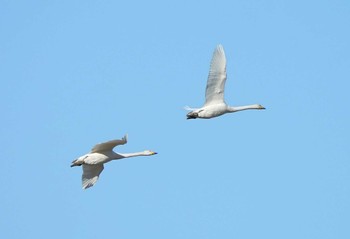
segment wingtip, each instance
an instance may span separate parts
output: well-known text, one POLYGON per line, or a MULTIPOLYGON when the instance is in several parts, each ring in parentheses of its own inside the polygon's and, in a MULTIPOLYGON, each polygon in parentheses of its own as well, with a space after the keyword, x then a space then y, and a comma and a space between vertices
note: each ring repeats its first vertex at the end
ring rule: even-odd
POLYGON ((93 186, 93 184, 86 184, 88 185, 84 185, 83 184, 82 189, 85 190, 93 186))
POLYGON ((223 52, 223 45, 222 44, 218 44, 216 48, 219 50, 222 50, 223 52))
MULTIPOLYGON (((223 46, 220 44, 218 44, 215 49, 213 54, 213 58, 212 61, 213 62, 215 58, 221 56, 221 58, 219 58, 224 60, 224 62, 226 61, 225 52, 223 46)), ((227 63, 223 63, 225 64, 227 63)))

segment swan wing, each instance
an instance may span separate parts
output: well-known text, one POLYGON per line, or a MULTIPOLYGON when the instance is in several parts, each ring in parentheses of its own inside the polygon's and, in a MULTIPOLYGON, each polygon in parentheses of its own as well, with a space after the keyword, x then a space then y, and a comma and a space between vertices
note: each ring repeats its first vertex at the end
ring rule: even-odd
POLYGON ((125 135, 122 139, 118 139, 105 142, 101 143, 100 143, 96 145, 91 149, 91 153, 101 152, 109 150, 111 150, 118 145, 123 145, 127 143, 127 135, 125 135))
POLYGON ((207 82, 206 91, 205 98, 206 96, 205 106, 212 104, 219 103, 224 103, 224 91, 226 79, 226 59, 224 51, 222 45, 218 45, 214 51, 213 56, 211 61, 209 74, 207 82))
POLYGON ((103 164, 89 165, 85 164, 81 165, 83 166, 82 184, 82 188, 85 189, 86 189, 93 186, 97 181, 101 172, 102 172, 104 168, 103 164))

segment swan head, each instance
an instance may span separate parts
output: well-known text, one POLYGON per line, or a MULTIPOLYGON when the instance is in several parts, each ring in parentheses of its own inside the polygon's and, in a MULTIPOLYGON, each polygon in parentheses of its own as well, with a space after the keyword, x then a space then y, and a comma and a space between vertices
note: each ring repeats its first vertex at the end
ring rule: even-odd
POLYGON ((194 119, 198 118, 198 112, 192 111, 190 112, 186 115, 187 117, 187 119, 194 119))
POLYGON ((158 153, 151 150, 146 150, 143 152, 145 156, 149 156, 157 154, 158 153))
POLYGON ((257 104, 258 108, 259 109, 267 109, 265 107, 259 104, 258 106, 257 104))

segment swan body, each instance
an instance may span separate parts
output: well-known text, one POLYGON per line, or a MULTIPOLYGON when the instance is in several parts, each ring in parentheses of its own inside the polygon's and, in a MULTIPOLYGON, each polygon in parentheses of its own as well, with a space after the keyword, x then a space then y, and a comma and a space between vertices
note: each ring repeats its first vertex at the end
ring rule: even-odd
POLYGON ((209 74, 207 82, 205 97, 206 97, 205 103, 203 107, 199 108, 195 108, 185 107, 185 109, 190 111, 187 115, 187 119, 194 119, 199 118, 208 119, 220 116, 226 113, 231 113, 244 110, 253 109, 266 109, 261 105, 257 104, 242 106, 233 107, 226 104, 224 100, 224 92, 225 84, 227 76, 226 71, 226 59, 223 47, 220 45, 218 45, 215 50, 212 57, 209 74))
POLYGON ((115 160, 132 157, 141 156, 149 156, 157 154, 157 153, 150 150, 146 150, 141 152, 131 153, 117 153, 113 151, 113 148, 119 145, 123 145, 127 143, 127 134, 122 139, 118 139, 105 142, 97 144, 92 148, 90 152, 78 158, 72 162, 71 167, 78 166, 83 166, 82 184, 83 190, 93 186, 97 181, 101 172, 102 172, 104 168, 104 164, 109 162, 115 160))

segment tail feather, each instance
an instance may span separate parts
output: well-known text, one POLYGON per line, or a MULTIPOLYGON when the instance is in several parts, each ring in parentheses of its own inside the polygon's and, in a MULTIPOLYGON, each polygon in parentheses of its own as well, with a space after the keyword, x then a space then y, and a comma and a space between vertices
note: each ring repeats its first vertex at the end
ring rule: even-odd
POLYGON ((83 164, 78 162, 77 163, 78 159, 77 159, 73 161, 70 167, 79 166, 81 166, 83 164))
POLYGON ((81 157, 78 157, 80 158, 74 160, 73 162, 72 160, 71 167, 77 166, 81 166, 84 162, 84 159, 88 157, 89 156, 85 155, 81 157))

